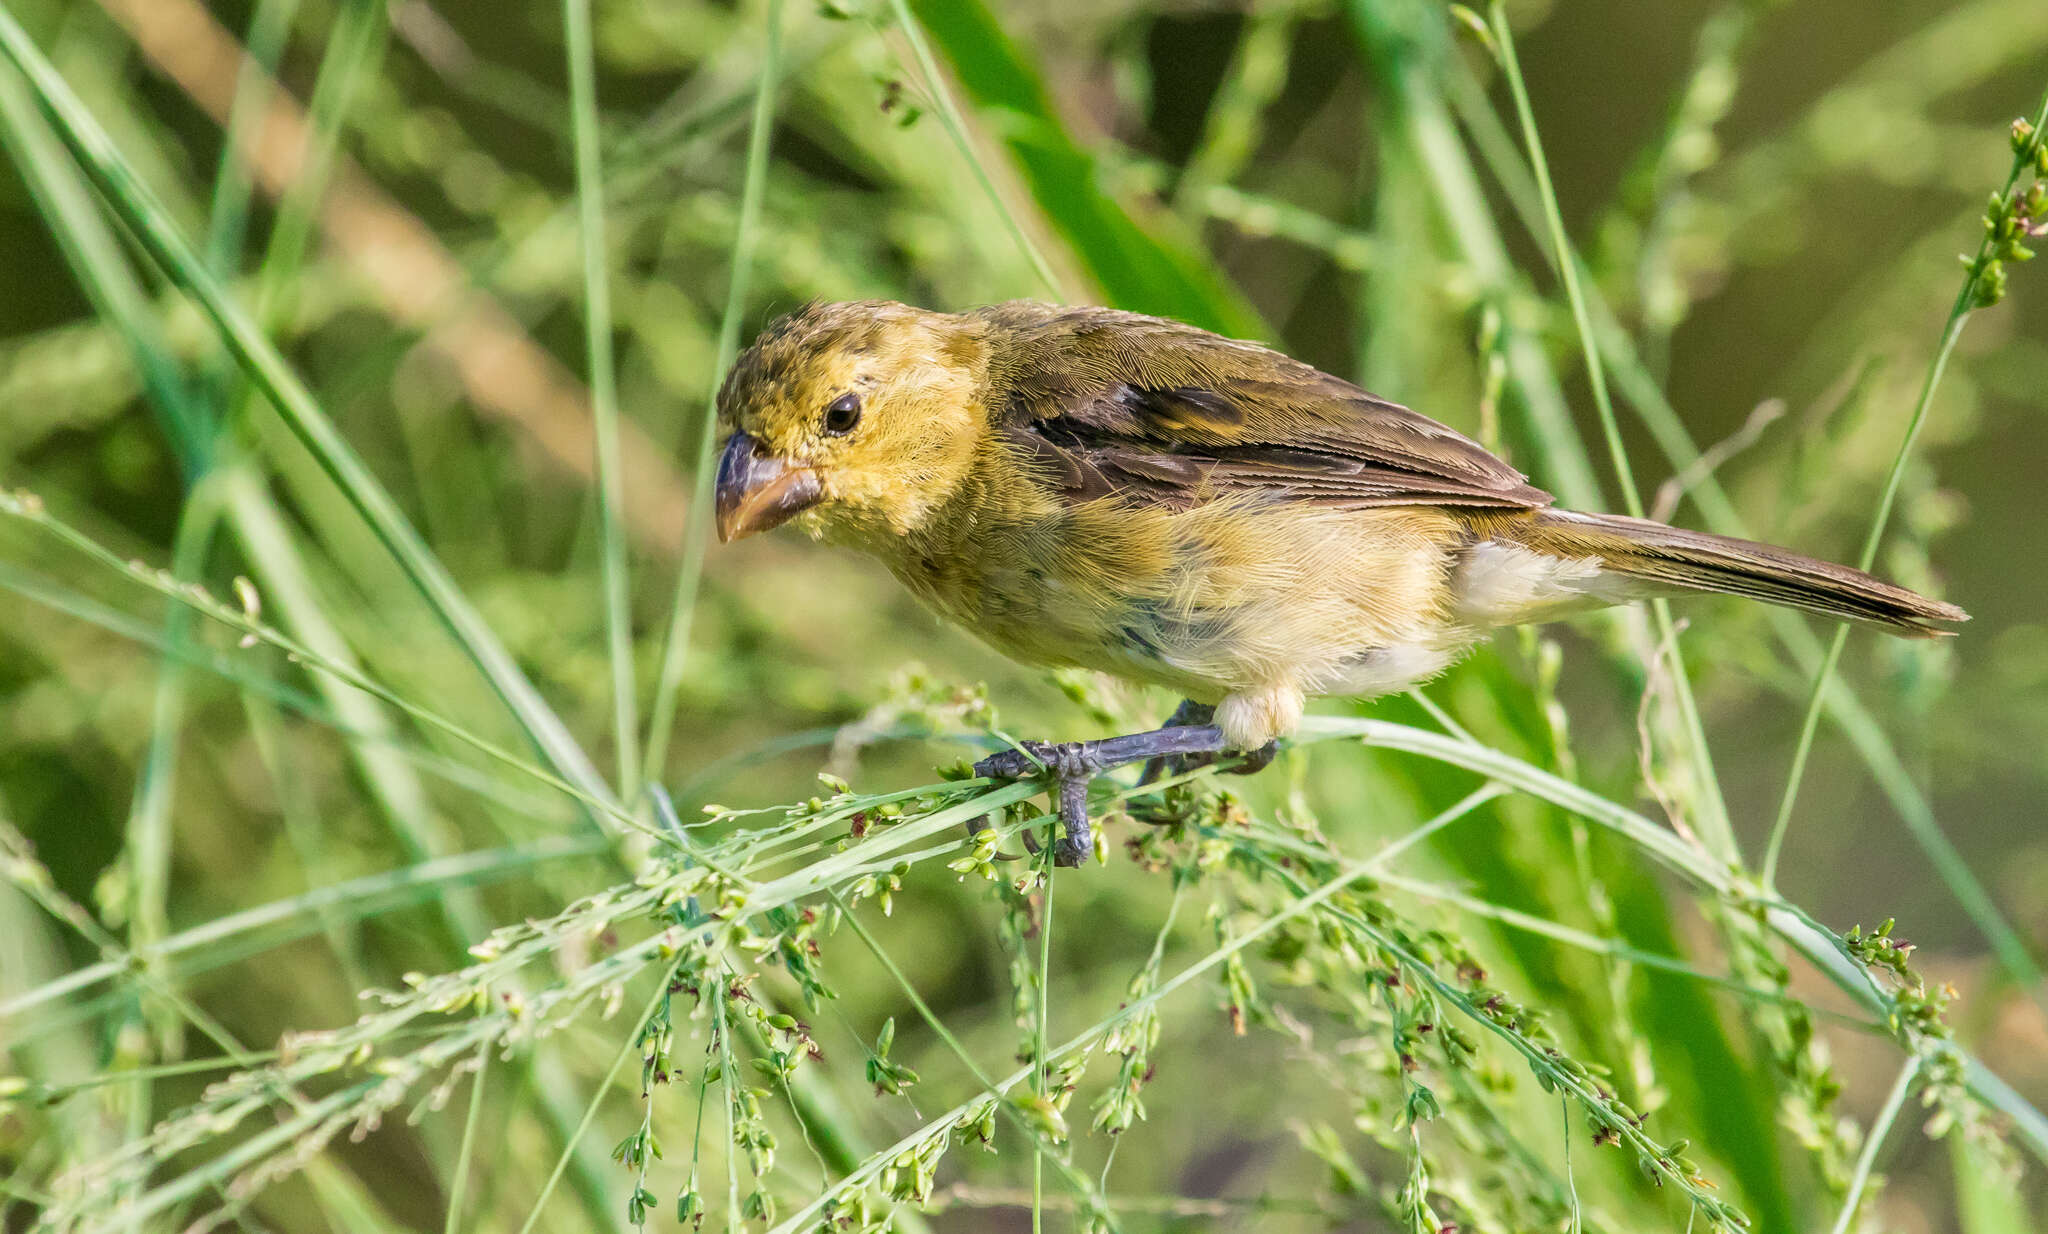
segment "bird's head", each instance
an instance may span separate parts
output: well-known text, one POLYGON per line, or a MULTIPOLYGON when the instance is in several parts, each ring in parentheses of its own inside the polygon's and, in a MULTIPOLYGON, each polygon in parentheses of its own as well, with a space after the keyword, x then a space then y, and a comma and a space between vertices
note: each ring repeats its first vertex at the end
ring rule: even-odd
POLYGON ((811 304, 772 323, 738 359, 717 396, 718 419, 727 436, 716 479, 716 519, 720 540, 730 541, 795 519, 810 532, 855 538, 909 533, 952 492, 971 461, 985 417, 978 396, 989 354, 978 322, 883 301, 811 304))

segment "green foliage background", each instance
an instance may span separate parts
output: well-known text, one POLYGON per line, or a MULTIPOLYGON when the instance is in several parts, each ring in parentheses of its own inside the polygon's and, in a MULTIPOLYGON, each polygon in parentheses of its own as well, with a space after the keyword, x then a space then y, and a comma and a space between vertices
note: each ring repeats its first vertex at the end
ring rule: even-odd
MULTIPOLYGON (((136 180, 92 182, 51 124, 52 89, 0 61, 0 480, 112 555, 94 558, 37 517, 0 517, 0 1075, 0 1221, 23 1229, 84 1169, 196 1101, 245 1049, 354 1020, 364 991, 461 968, 485 934, 660 868, 660 850, 589 802, 655 823, 642 781, 667 785, 680 815, 838 798, 821 765, 870 795, 922 784, 985 737, 978 681, 1009 735, 1078 736, 1159 720, 1173 701, 1011 667, 917 609, 878 569, 782 535, 707 552, 692 494, 722 361, 766 319, 811 298, 889 297, 944 308, 1024 295, 1115 303, 1265 340, 1489 440, 1573 505, 1623 505, 1498 40, 1433 0, 1105 3, 1070 0, 598 0, 587 16, 592 75, 574 78, 580 0, 5 0, 5 21, 39 47, 136 180), (158 566, 287 633, 297 655, 167 601, 158 566), (477 749, 479 740, 554 770, 553 784, 477 749), (245 317, 204 312, 206 272, 245 317), (167 274, 165 236, 191 244, 193 267, 167 274), (222 53, 246 43, 273 79, 222 53), (336 678, 354 664, 385 698, 336 678)), ((1853 560, 1913 417, 1986 209, 2048 78, 2048 9, 2035 0, 1586 1, 1506 7, 1632 470, 1648 499, 1683 470, 1676 520, 1853 560)), ((1788 828, 1775 890, 1835 932, 1896 916, 1959 1041, 2024 1099, 2048 1103, 2048 831, 2048 561, 2035 544, 2048 382, 2048 296, 2016 261, 2006 302, 1972 315, 1903 471, 1879 571, 1973 611, 1962 638, 1933 645, 1852 636, 1788 828)), ((1986 1140, 1929 1139, 1919 1103, 1880 1115, 1902 1054, 1813 968, 1760 941, 1749 873, 1710 894, 1644 860, 1645 848, 1525 792, 1487 801, 1419 846, 1375 893, 1405 929, 1439 930, 1615 1087, 1763 1229, 2032 1230, 2048 1201, 2038 1160, 2013 1182, 1986 1140), (1819 1009, 1825 1059, 1773 1010, 1778 982, 1819 1009), (1876 1166, 1891 1182, 1849 1213, 1843 1190, 1876 1166)), ((932 1229, 1065 1227, 1100 1194, 1117 1228, 1504 1228, 1509 1213, 1609 1230, 1686 1229, 1688 1207, 1567 1114, 1506 1054, 1471 1078, 1433 1060, 1416 1073, 1458 1114, 1405 1129, 1401 1000, 1286 932, 1161 1003, 1143 1120, 1116 1137, 1085 1129, 1113 1062, 1082 1076, 1063 1146, 1004 1122, 994 1157, 957 1150, 939 1166, 932 1229), (1427 1164, 1431 1215, 1401 1193, 1427 1164)), ((866 907, 822 945, 834 1000, 812 1013, 803 1124, 770 1101, 784 1165, 762 1183, 785 1219, 851 1165, 979 1089, 963 1052, 985 1071, 1111 1018, 1152 956, 1172 970, 1279 912, 1216 793, 1239 796, 1259 835, 1311 835, 1322 858, 1364 859, 1470 792, 1472 774, 1407 754, 1323 741, 1254 780, 1181 789, 1182 831, 1115 824, 1109 864, 1058 878, 1053 930, 1018 896, 933 858, 906 874, 887 918, 866 907), (870 1096, 884 1021, 909 1095, 870 1096), (1047 939, 1048 996, 1029 996, 1047 939)), ((1678 609, 1684 679, 1656 658, 1660 627, 1631 617, 1505 639, 1417 699, 1325 710, 1438 729, 1437 704, 1483 745, 1696 837, 1699 869, 1760 868, 1829 630, 1731 602, 1678 609), (1686 721, 1695 697, 1718 777, 1700 779, 1686 721)), ((601 1155, 647 1125, 671 1150, 646 1173, 670 1229, 697 1100, 680 1082, 647 1102, 614 1063, 655 983, 639 981, 612 1020, 590 1013, 492 1063, 489 1084, 325 1149, 275 1186, 236 1191, 238 1127, 149 1158, 150 1187, 201 1179, 148 1229, 214 1217, 255 1229, 600 1229, 626 1223, 634 1175, 601 1155)), ((651 929, 637 917, 594 936, 575 918, 524 980, 554 988, 651 929)), ((713 816, 703 842, 740 856, 771 815, 713 816)), ((724 1222, 727 1161, 715 1095, 704 1189, 724 1222)), ((699 1061, 707 1038, 677 1000, 678 1056, 699 1061)), ((798 987, 773 964, 760 987, 794 1008, 798 987)), ((113 1192, 78 1228, 120 1226, 113 1192)))

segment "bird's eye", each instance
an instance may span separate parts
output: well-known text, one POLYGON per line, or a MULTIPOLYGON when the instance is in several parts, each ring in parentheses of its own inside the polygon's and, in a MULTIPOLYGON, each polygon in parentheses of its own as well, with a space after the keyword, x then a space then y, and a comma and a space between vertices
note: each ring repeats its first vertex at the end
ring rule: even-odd
POLYGON ((852 392, 837 397, 824 411, 823 428, 827 434, 836 436, 848 433, 858 424, 861 414, 860 398, 852 392))

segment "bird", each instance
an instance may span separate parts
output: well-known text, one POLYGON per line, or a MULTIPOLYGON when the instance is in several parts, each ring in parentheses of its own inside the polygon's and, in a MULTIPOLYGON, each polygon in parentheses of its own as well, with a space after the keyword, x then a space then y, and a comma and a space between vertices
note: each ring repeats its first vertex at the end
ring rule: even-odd
POLYGON ((1517 469, 1451 428, 1259 343, 1229 339, 1180 321, 1102 307, 1010 301, 953 313, 873 300, 810 303, 769 323, 729 370, 715 400, 721 446, 712 497, 718 536, 727 543, 789 522, 815 538, 870 554, 936 613, 1023 664, 1084 668, 1178 692, 1185 700, 1162 729, 1087 742, 1020 742, 975 764, 977 774, 1005 780, 1045 775, 1062 823, 1053 858, 1077 866, 1093 846, 1087 796, 1091 780, 1119 766, 1244 756, 1236 770, 1256 771, 1295 728, 1312 696, 1374 697, 1427 682, 1497 630, 1653 597, 1714 593, 1748 597, 1916 638, 1951 634, 1966 612, 1853 569, 1771 546, 1614 514, 1564 510, 1517 469))

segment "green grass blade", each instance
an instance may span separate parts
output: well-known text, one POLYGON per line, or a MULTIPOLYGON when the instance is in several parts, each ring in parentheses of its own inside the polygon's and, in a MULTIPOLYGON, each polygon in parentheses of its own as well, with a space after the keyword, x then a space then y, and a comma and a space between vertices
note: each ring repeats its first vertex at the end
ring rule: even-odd
MULTIPOLYGON (((1606 371, 1579 277, 1579 267, 1561 213, 1515 49, 1512 31, 1502 0, 1493 0, 1489 10, 1493 40, 1515 105, 1544 214, 1549 239, 1572 315, 1609 458, 1628 513, 1642 518, 1644 509, 1623 442, 1608 386, 1606 371)), ((1659 645, 1671 647, 1672 666, 1668 679, 1696 769, 1701 800, 1694 820, 1707 842, 1725 861, 1741 860, 1688 674, 1678 650, 1675 624, 1667 603, 1660 599, 1650 603, 1659 645)))
MULTIPOLYGON (((2048 997, 2048 976, 1944 831, 1927 796, 1906 767, 1889 735, 1845 680, 1835 678, 1823 695, 1823 704, 1953 896, 1989 942, 2005 972, 2039 1001, 2048 997)), ((1612 359, 1616 385, 1675 470, 1691 467, 1702 457, 1699 447, 1582 263, 1581 271, 1604 353, 1612 359)), ((1532 175, 1515 159, 1511 142, 1484 102, 1483 92, 1464 75, 1459 75, 1461 111, 1502 186, 1533 234, 1543 228, 1532 175)), ((1826 656, 1821 641, 1796 613, 1773 607, 1763 614, 1795 666, 1812 678, 1826 656)), ((1688 492, 1712 532, 1744 539, 1756 538, 1715 474, 1709 473, 1688 492)), ((1556 260, 1553 252, 1544 248, 1545 259, 1556 260)))
POLYGON ((921 28, 905 0, 890 0, 893 12, 925 79, 928 95, 936 101, 943 124, 961 156, 968 163, 985 195, 989 197, 1020 249, 1055 300, 1065 300, 1059 280, 1043 253, 998 189, 986 166, 978 156, 964 120, 936 62, 921 28))
POLYGON ((1140 223, 1129 209, 1102 191, 1096 161, 1065 129, 1038 73, 981 0, 913 0, 911 8, 944 54, 973 104, 991 114, 1037 205, 1071 247, 1113 305, 1176 318, 1232 336, 1268 337, 1270 333, 1254 308, 1218 272, 1192 241, 1179 235, 1165 211, 1140 223))
POLYGON ((639 728, 633 655, 631 591, 622 515, 624 501, 607 243, 590 0, 564 0, 563 7, 582 262, 586 351, 596 449, 597 506, 620 799, 633 801, 638 789, 639 728))
POLYGON ((251 168, 244 154, 267 115, 278 88, 273 76, 300 6, 300 0, 260 0, 250 20, 245 46, 247 54, 239 69, 233 104, 226 124, 203 251, 209 267, 224 278, 239 268, 255 188, 251 168))
POLYGON ((479 1117, 484 1103, 485 1083, 490 1055, 490 1042, 479 1044, 470 1088, 469 1103, 452 1173, 444 1223, 444 1234, 460 1234, 467 1187, 472 1166, 479 1117))
MULTIPOLYGON (((1885 480, 1878 504, 1858 557, 1858 567, 1867 571, 1874 565, 1904 474, 1951 357, 1972 312, 1985 304, 1986 279, 2001 239, 1987 227, 1941 331, 1940 339, 1885 480)), ((1774 821, 1761 873, 1765 887, 1773 886, 1780 852, 1797 801, 1830 680, 1846 644, 1850 627, 1844 625, 1837 631, 1824 656, 1810 692, 1787 782, 1774 821)), ((2034 164, 2033 146, 2016 152, 2007 177, 1996 193, 2001 201, 2010 197, 2021 178, 2034 164)), ((2044 97, 2031 128, 2037 136, 2048 123, 2048 96, 2044 97)), ((1997 918, 1986 897, 1982 904, 1966 904, 1974 918, 1984 908, 1997 918)), ((1966 886, 1976 887, 1975 880, 1963 869, 1966 886)))
POLYGON ((335 428, 302 380, 196 255, 167 212, 129 166, 106 133, 37 48, 13 14, 0 9, 0 53, 28 78, 38 103, 115 212, 156 262, 190 295, 271 405, 342 491, 515 716, 527 736, 561 775, 592 796, 607 800, 611 793, 577 744, 411 526, 393 500, 335 428))
POLYGON ((0 143, 20 171, 31 195, 96 312, 121 337, 152 405, 161 409, 166 436, 185 476, 201 471, 210 445, 206 412, 175 360, 155 314, 157 308, 135 279, 118 238, 101 221, 98 203, 81 179, 68 153, 37 108, 27 82, 12 66, 0 71, 0 143))
POLYGON ((689 646, 705 555, 710 539, 712 465, 716 448, 717 393, 738 349, 738 339, 752 273, 773 125, 781 44, 783 0, 769 0, 762 62, 755 90, 739 216, 733 243, 728 287, 691 478, 691 511, 682 564, 678 576, 652 710, 643 767, 650 778, 659 779, 664 773, 689 646))

